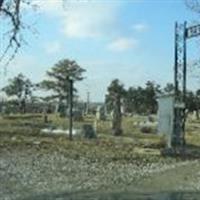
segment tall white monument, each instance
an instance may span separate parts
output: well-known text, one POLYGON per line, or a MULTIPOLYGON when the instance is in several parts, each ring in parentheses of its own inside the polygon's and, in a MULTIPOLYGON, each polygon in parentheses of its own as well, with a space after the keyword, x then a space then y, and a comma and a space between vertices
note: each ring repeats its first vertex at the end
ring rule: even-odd
POLYGON ((174 95, 170 94, 166 95, 163 95, 158 98, 158 134, 160 135, 164 135, 166 139, 168 149, 169 148, 171 148, 173 134, 174 116, 174 110, 175 100, 174 95))

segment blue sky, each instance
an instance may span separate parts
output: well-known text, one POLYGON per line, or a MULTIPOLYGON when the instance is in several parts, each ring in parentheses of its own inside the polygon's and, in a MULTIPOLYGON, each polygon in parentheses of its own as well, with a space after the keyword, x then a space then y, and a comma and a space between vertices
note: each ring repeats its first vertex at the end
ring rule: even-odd
MULTIPOLYGON (((174 21, 182 22, 186 20, 190 22, 197 20, 199 16, 188 10, 182 0, 84 0, 86 1, 67 0, 63 10, 62 0, 33 0, 33 3, 39 5, 38 11, 30 11, 30 9, 24 8, 24 21, 28 24, 34 24, 33 27, 39 33, 35 35, 28 31, 24 32, 24 37, 28 42, 28 46, 23 46, 15 60, 7 67, 7 75, 1 74, 1 79, 0 84, 5 85, 7 79, 16 75, 17 73, 22 72, 35 82, 38 82, 45 78, 45 72, 49 69, 59 60, 65 58, 73 59, 77 61, 79 65, 87 70, 85 74, 86 79, 82 82, 76 84, 81 99, 85 101, 87 91, 90 91, 92 101, 104 101, 106 89, 112 79, 118 78, 124 83, 126 87, 133 86, 144 85, 146 81, 151 80, 163 85, 169 82, 173 82, 174 28, 174 21)), ((200 52, 195 40, 189 42, 189 50, 196 56, 200 52)), ((188 88, 197 88, 199 84, 199 80, 192 80, 190 73, 188 88)))

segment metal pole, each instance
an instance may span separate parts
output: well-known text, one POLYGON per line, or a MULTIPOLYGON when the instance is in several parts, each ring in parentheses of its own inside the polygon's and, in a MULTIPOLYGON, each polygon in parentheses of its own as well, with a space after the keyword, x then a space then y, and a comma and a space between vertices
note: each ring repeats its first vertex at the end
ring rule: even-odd
MULTIPOLYGON (((178 95, 178 29, 177 31, 178 27, 178 23, 176 21, 175 23, 175 27, 174 44, 174 93, 175 103, 177 103, 178 95)), ((178 118, 177 114, 178 116, 177 108, 174 107, 174 115, 173 124, 174 122, 173 127, 173 131, 172 142, 171 140, 172 145, 175 145, 177 141, 177 129, 178 119, 176 118, 178 118)))
POLYGON ((187 70, 187 65, 186 50, 186 27, 187 23, 185 20, 184 25, 184 29, 183 44, 183 100, 185 104, 186 92, 186 86, 187 70))
POLYGON ((175 92, 174 90, 175 94, 175 100, 177 100, 178 92, 178 48, 177 44, 178 46, 177 41, 178 43, 177 38, 178 40, 177 36, 178 37, 177 29, 178 25, 176 21, 175 23, 175 46, 174 57, 175 55, 174 60, 175 58, 174 63, 174 82, 175 92))
MULTIPOLYGON (((184 25, 183 46, 183 102, 185 105, 186 107, 186 89, 187 73, 187 52, 186 39, 187 35, 186 37, 187 26, 187 22, 185 20, 184 25)), ((182 138, 182 145, 185 145, 185 130, 186 114, 186 108, 184 108, 183 113, 183 125, 182 129, 183 133, 182 138)))
POLYGON ((69 79, 69 139, 72 140, 73 122, 73 80, 71 79, 69 79))

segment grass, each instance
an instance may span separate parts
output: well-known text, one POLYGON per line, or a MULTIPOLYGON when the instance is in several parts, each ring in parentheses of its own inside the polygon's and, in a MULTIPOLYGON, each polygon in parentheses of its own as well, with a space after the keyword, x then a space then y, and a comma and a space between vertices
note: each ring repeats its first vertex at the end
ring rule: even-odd
MULTIPOLYGON (((43 135, 39 133, 41 129, 49 126, 63 128, 68 128, 68 119, 59 117, 58 115, 49 115, 49 124, 44 123, 42 115, 32 115, 28 114, 21 116, 22 115, 5 116, 0 118, 0 147, 17 148, 21 149, 34 148, 45 152, 57 150, 64 152, 67 156, 75 158, 86 157, 92 159, 123 161, 134 161, 143 158, 147 160, 162 158, 160 151, 163 147, 162 138, 154 133, 154 134, 149 133, 145 134, 140 132, 140 128, 133 124, 136 122, 144 121, 146 119, 140 116, 130 117, 125 117, 122 124, 124 132, 122 137, 116 137, 111 134, 111 121, 102 121, 97 123, 97 129, 98 139, 88 140, 81 138, 76 138, 72 141, 69 141, 67 136, 43 135)), ((191 149, 200 155, 200 127, 196 121, 190 121, 187 125, 187 130, 186 139, 191 149)), ((94 124, 94 116, 91 115, 84 118, 84 120, 80 122, 74 122, 74 128, 80 128, 85 123, 94 124)))

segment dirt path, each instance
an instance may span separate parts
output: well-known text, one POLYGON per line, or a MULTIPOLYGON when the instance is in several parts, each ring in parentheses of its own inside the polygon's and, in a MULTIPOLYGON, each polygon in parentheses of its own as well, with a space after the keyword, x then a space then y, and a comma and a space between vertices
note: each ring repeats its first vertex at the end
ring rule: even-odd
POLYGON ((23 200, 42 200, 46 199, 51 200, 57 199, 62 200, 68 199, 75 200, 85 200, 89 199, 106 200, 118 200, 116 199, 123 200, 145 200, 149 199, 154 200, 198 200, 200 195, 198 185, 200 185, 200 161, 192 161, 188 162, 182 163, 178 166, 170 168, 166 170, 162 170, 158 174, 157 172, 153 173, 150 177, 146 178, 142 178, 138 185, 134 185, 134 189, 132 186, 125 191, 116 190, 108 192, 109 191, 95 191, 91 192, 87 191, 75 193, 48 193, 40 195, 31 196, 23 200))
POLYGON ((150 177, 142 179, 138 184, 137 186, 138 188, 142 188, 142 190, 149 191, 157 192, 166 191, 199 191, 200 189, 200 161, 189 161, 185 163, 170 169, 165 170, 158 173, 153 173, 150 177))

